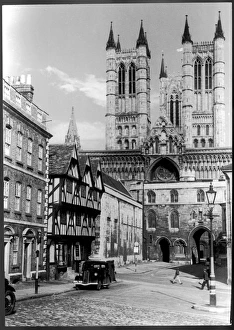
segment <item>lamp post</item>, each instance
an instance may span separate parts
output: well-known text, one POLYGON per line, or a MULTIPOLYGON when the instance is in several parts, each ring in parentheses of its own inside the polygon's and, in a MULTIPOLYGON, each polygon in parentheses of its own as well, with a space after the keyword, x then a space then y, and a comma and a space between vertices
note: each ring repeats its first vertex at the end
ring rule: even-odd
POLYGON ((216 191, 214 191, 212 183, 210 183, 210 185, 209 189, 206 193, 209 209, 210 228, 210 254, 210 268, 211 266, 210 273, 210 306, 216 306, 216 291, 215 282, 214 263, 214 258, 213 243, 212 222, 214 217, 213 216, 213 209, 216 196, 216 191))

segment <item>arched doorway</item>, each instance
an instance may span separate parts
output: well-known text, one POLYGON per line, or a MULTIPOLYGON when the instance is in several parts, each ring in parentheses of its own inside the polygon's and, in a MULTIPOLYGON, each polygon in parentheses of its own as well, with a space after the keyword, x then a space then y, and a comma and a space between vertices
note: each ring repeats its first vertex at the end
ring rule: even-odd
POLYGON ((195 228, 194 228, 189 235, 189 244, 190 250, 189 252, 192 264, 196 264, 198 263, 205 262, 206 259, 210 257, 210 229, 204 226, 199 226, 195 228))
POLYGON ((32 263, 33 249, 33 245, 35 237, 35 233, 34 230, 27 228, 23 231, 22 236, 23 234, 23 244, 22 263, 22 280, 26 280, 31 278, 31 270, 32 263))
POLYGON ((169 240, 165 238, 161 238, 159 242, 159 244, 161 251, 161 261, 165 262, 169 262, 170 260, 170 244, 169 240))
POLYGON ((12 253, 12 246, 15 234, 15 232, 13 228, 9 226, 5 226, 4 231, 4 266, 5 278, 9 278, 10 266, 10 256, 12 253))

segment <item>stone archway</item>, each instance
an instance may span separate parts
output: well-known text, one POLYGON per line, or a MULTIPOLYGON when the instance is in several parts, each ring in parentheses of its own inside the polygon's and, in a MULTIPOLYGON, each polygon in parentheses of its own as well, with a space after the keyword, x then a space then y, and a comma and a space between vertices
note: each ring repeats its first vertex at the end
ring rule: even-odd
MULTIPOLYGON (((190 258, 192 264, 195 264, 200 263, 204 261, 208 258, 210 257, 210 230, 208 227, 200 225, 196 227, 190 232, 188 241, 189 243, 188 253, 188 257, 190 258)), ((212 238, 215 239, 215 237, 212 238)))
POLYGON ((170 241, 165 237, 163 237, 159 239, 157 243, 160 251, 159 253, 159 257, 160 261, 166 262, 170 262, 170 245, 171 247, 170 241))

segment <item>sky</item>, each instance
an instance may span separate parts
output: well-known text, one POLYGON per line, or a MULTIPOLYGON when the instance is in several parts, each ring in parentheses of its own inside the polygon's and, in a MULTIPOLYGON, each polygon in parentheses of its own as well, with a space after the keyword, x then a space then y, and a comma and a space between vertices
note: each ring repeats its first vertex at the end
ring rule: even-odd
POLYGON ((3 78, 7 76, 19 76, 23 74, 31 74, 34 91, 34 103, 49 114, 47 128, 53 136, 49 143, 64 143, 73 106, 82 149, 89 150, 100 150, 105 149, 106 80, 106 46, 112 21, 115 42, 119 34, 122 49, 134 48, 139 34, 140 25, 142 20, 151 53, 151 119, 153 125, 159 114, 159 77, 162 55, 163 51, 168 74, 181 73, 181 62, 182 54, 179 50, 182 46, 181 41, 185 23, 185 15, 188 15, 188 21, 192 42, 213 41, 215 26, 218 20, 218 11, 221 11, 221 20, 225 38, 226 124, 227 131, 226 145, 231 147, 232 109, 232 79, 231 75, 232 45, 232 6, 231 2, 187 3, 179 3, 89 4, 13 5, 2 5, 2 54, 3 78))

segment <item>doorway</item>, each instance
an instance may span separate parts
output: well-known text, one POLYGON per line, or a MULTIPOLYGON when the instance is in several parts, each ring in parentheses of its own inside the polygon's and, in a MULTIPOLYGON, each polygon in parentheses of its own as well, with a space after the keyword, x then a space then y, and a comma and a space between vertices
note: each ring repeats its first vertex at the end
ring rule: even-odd
POLYGON ((162 261, 165 262, 169 262, 170 260, 170 245, 168 240, 164 238, 162 238, 159 243, 161 251, 162 257, 162 261))

